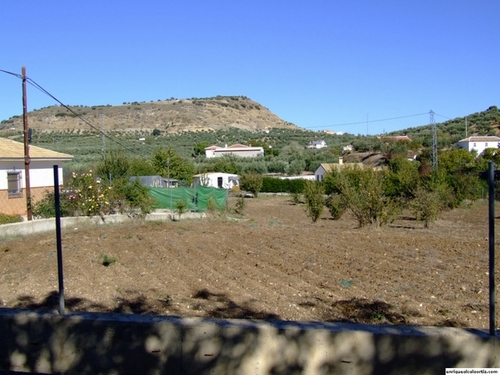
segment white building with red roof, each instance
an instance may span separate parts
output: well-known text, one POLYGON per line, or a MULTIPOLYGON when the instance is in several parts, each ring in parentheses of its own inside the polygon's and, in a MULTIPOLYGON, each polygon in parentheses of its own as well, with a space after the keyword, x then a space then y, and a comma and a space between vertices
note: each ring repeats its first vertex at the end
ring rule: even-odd
POLYGON ((226 155, 234 155, 242 157, 251 157, 264 156, 264 151, 262 147, 255 147, 239 144, 235 144, 229 146, 221 147, 214 145, 205 148, 206 156, 207 158, 220 157, 226 155))

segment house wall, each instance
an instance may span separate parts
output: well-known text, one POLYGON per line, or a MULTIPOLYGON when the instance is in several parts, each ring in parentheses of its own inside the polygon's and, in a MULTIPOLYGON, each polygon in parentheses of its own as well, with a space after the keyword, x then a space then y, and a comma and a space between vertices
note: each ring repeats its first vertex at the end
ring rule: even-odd
MULTIPOLYGON (((30 165, 30 187, 40 187, 53 186, 54 184, 53 169, 54 162, 47 161, 43 162, 32 161, 30 165)), ((0 190, 6 190, 8 187, 7 176, 7 172, 15 170, 17 171, 21 171, 21 186, 25 189, 25 182, 24 175, 25 173, 23 161, 0 161, 0 190)), ((60 186, 63 182, 63 172, 61 167, 59 167, 58 174, 60 186)))
POLYGON ((325 170, 321 165, 316 171, 315 173, 316 181, 323 181, 326 172, 325 170))
MULTIPOLYGON (((205 175, 207 179, 208 177, 208 186, 211 187, 219 188, 218 183, 218 178, 221 177, 223 178, 223 184, 222 188, 229 189, 230 189, 234 186, 232 182, 228 179, 234 175, 223 174, 225 173, 219 173, 221 174, 216 173, 212 174, 213 173, 205 175)), ((195 177, 194 181, 194 185, 196 186, 200 184, 200 179, 199 177, 195 177)))
POLYGON ((217 157, 225 155, 234 155, 242 157, 253 157, 262 156, 263 154, 264 153, 259 150, 253 150, 245 151, 247 150, 236 151, 228 150, 220 151, 216 150, 214 153, 213 157, 217 157))
POLYGON ((476 150, 478 155, 482 154, 486 148, 498 148, 499 144, 497 140, 492 140, 487 142, 477 141, 471 140, 473 141, 459 142, 458 143, 459 148, 464 148, 470 151, 476 150))
MULTIPOLYGON (((24 163, 21 159, 18 161, 0 161, 0 212, 12 215, 26 215, 26 191, 24 163), (8 196, 8 190, 7 172, 14 170, 21 172, 21 182, 22 194, 14 196, 8 196)), ((33 204, 42 199, 46 190, 53 191, 54 182, 53 169, 54 161, 45 161, 41 162, 32 160, 30 167, 30 188, 33 204)), ((59 183, 61 186, 63 182, 63 172, 61 167, 58 171, 59 183)))
MULTIPOLYGON (((9 196, 6 188, 5 190, 0 190, 0 213, 11 215, 27 215, 26 196, 26 192, 24 188, 21 195, 13 196, 9 196)), ((46 190, 53 191, 53 186, 48 187, 40 187, 30 188, 32 200, 33 204, 37 202, 42 199, 44 195, 46 190)))

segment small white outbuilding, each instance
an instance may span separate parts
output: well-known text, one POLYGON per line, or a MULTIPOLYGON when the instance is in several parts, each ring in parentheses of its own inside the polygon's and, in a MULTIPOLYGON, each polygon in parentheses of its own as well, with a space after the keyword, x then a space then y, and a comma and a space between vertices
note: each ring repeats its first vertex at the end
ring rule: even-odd
POLYGON ((199 185, 206 187, 213 187, 218 188, 231 189, 235 187, 239 187, 239 176, 235 174, 231 174, 218 172, 210 172, 212 173, 198 174, 194 176, 193 186, 195 187, 199 185))

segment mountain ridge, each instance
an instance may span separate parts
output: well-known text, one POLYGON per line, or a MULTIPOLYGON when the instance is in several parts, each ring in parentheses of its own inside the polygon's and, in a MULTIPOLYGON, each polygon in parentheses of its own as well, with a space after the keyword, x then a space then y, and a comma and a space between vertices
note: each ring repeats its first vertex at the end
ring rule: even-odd
MULTIPOLYGON (((171 99, 146 102, 125 102, 121 105, 69 106, 71 111, 63 106, 51 106, 28 112, 29 127, 37 131, 45 132, 56 131, 69 131, 81 129, 89 130, 89 122, 95 130, 104 131, 118 130, 122 131, 153 130, 157 129, 162 132, 175 133, 190 131, 205 131, 235 128, 246 130, 261 131, 275 128, 302 129, 291 123, 283 120, 262 105, 244 96, 217 96, 207 98, 171 99)), ((22 130, 23 126, 22 116, 14 116, 0 123, 0 130, 22 130)))

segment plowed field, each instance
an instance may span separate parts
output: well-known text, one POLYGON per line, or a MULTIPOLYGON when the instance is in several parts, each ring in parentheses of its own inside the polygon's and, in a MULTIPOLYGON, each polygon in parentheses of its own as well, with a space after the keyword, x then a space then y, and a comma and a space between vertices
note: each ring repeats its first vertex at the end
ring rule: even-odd
MULTIPOLYGON (((66 306, 69 311, 106 311, 134 313, 210 317, 329 321, 450 326, 488 328, 488 211, 486 202, 476 202, 469 208, 446 212, 428 230, 408 215, 381 229, 357 228, 356 222, 347 215, 337 222, 331 219, 328 212, 315 224, 306 215, 303 206, 293 204, 289 197, 270 196, 247 200, 243 215, 229 213, 208 215, 207 219, 160 222, 136 222, 129 224, 64 229, 63 242, 66 306)), ((54 232, 40 235, 3 240, 0 246, 0 306, 40 309, 58 309, 56 240, 54 232)))

